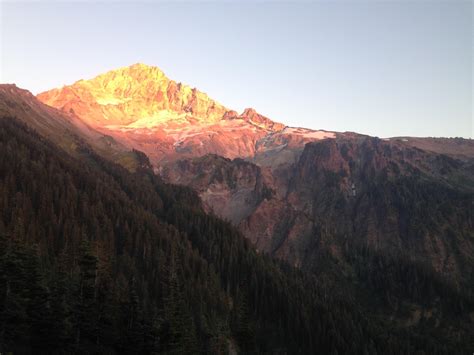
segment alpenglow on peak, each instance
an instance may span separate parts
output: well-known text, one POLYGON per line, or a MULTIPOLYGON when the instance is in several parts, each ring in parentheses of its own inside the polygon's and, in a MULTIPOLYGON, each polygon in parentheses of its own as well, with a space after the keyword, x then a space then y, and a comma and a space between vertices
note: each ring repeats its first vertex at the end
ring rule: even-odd
POLYGON ((88 80, 79 80, 73 84, 41 93, 37 97, 43 102, 67 112, 73 112, 93 126, 128 125, 140 120, 157 121, 178 121, 186 118, 211 123, 219 121, 227 110, 224 106, 211 99, 205 94, 187 85, 170 80, 158 67, 137 63, 130 66, 112 70, 88 80))

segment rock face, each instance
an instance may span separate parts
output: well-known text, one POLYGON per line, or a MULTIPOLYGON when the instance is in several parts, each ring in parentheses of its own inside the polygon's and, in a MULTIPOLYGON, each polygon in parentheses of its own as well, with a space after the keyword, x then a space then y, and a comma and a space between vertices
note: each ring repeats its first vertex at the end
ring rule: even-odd
POLYGON ((265 199, 270 197, 273 193, 269 187, 272 178, 268 171, 264 171, 256 165, 239 158, 232 160, 215 155, 207 155, 199 158, 177 161, 163 169, 162 176, 168 181, 178 184, 190 186, 200 193, 201 198, 208 210, 236 224, 253 213, 256 207, 265 199))
POLYGON ((165 177, 175 183, 191 186, 199 192, 205 204, 218 215, 231 221, 262 251, 284 259, 299 267, 311 269, 320 252, 324 252, 344 264, 346 250, 352 243, 388 253, 399 253, 410 259, 425 263, 438 272, 462 283, 466 276, 474 273, 471 257, 474 253, 473 216, 474 184, 473 161, 457 159, 420 150, 395 141, 385 141, 375 138, 353 135, 308 143, 295 163, 281 165, 277 168, 260 166, 238 159, 232 160, 211 156, 180 161, 168 167, 165 177))

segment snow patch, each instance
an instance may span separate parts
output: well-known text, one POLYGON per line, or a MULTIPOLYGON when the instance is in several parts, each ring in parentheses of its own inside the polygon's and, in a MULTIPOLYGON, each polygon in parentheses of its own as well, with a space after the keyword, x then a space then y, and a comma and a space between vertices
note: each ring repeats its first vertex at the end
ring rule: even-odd
POLYGON ((312 139, 320 139, 331 138, 335 138, 335 132, 317 131, 302 128, 286 127, 282 132, 282 134, 290 134, 302 136, 302 137, 312 139))

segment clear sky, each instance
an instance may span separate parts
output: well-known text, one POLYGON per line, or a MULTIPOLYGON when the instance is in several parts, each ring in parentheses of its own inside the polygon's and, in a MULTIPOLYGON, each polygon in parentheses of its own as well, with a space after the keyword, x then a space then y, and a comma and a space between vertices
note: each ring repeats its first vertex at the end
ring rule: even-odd
POLYGON ((54 2, 7 2, 0 0, 1 59, 0 78, 2 83, 12 82, 35 93, 91 77, 111 69, 139 62, 160 67, 170 78, 196 87, 228 107, 241 111, 246 107, 251 107, 275 120, 289 125, 340 131, 354 131, 382 137, 405 135, 418 136, 454 136, 473 137, 472 91, 473 6, 471 1, 411 1, 363 1, 237 2, 233 1, 145 2, 131 3, 104 1, 54 2))

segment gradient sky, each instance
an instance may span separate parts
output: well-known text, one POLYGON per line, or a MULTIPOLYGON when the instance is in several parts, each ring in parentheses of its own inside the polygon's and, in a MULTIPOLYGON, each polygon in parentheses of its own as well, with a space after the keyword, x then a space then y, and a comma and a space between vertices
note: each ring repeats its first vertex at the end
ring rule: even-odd
POLYGON ((472 91, 473 6, 471 1, 371 1, 271 2, 143 2, 135 3, 113 2, 7 2, 0 0, 1 59, 0 78, 1 83, 12 82, 35 93, 91 77, 111 69, 139 62, 160 67, 170 78, 196 87, 228 107, 241 111, 246 107, 251 107, 273 119, 289 125, 340 131, 354 131, 382 137, 406 135, 417 136, 454 136, 473 137, 472 91))

